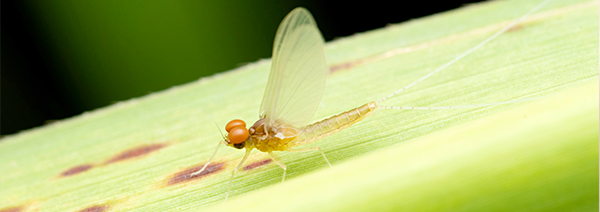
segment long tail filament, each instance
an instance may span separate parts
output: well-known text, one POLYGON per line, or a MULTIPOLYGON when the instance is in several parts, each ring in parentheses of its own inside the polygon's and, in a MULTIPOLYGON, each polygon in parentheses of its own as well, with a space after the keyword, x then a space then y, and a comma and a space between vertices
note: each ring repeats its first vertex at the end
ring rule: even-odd
POLYGON ((381 99, 376 101, 377 104, 390 98, 411 87, 419 83, 435 74, 439 72, 475 51, 482 47, 510 29, 520 22, 525 19, 530 15, 538 10, 552 0, 545 0, 530 10, 518 19, 514 21, 494 34, 460 55, 431 72, 417 80, 398 90, 386 96, 381 99))

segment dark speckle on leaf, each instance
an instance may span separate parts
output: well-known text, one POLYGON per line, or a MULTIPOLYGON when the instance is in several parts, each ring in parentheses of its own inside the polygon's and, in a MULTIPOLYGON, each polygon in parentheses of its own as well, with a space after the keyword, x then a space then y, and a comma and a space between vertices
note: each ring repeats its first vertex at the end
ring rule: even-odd
POLYGON ((0 209, 0 212, 19 212, 23 211, 21 206, 16 206, 18 207, 13 207, 0 209))
POLYGON ((65 177, 81 173, 86 171, 94 167, 93 165, 89 164, 83 164, 85 165, 81 165, 73 167, 61 173, 61 176, 65 177))
POLYGON ((102 212, 107 210, 109 208, 106 206, 91 206, 93 207, 89 207, 80 211, 81 212, 102 212))
POLYGON ((125 151, 119 155, 115 156, 106 162, 107 163, 112 163, 137 157, 148 154, 154 151, 156 151, 165 147, 166 147, 166 144, 151 144, 153 145, 149 145, 136 148, 125 151))
POLYGON ((243 170, 250 170, 263 166, 272 162, 272 160, 270 159, 266 159, 264 160, 255 162, 248 165, 243 168, 243 170))

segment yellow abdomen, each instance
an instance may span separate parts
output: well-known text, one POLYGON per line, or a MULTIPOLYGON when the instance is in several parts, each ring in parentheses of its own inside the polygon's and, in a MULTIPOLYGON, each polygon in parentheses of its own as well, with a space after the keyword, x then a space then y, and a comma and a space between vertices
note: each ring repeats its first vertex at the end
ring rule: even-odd
POLYGON ((368 116, 372 115, 377 108, 376 102, 372 102, 364 105, 360 107, 350 110, 320 121, 307 126, 301 130, 299 135, 293 140, 286 144, 290 148, 307 144, 316 141, 333 134, 338 132, 360 121, 368 116))
POLYGON ((263 152, 280 151, 285 151, 295 147, 307 144, 313 142, 340 131, 360 121, 366 117, 372 115, 377 107, 376 102, 371 102, 359 107, 339 114, 307 126, 300 130, 292 126, 281 124, 274 124, 270 132, 266 133, 264 129, 264 119, 259 120, 251 127, 250 132, 255 148, 263 152))

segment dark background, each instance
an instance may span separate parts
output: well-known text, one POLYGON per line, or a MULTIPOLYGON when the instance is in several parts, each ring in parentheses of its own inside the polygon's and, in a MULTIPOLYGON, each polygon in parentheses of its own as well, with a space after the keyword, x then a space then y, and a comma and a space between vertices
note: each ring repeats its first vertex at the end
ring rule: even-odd
POLYGON ((119 0, 75 1, 57 0, 26 1, 2 1, 1 58, 0 134, 5 135, 41 125, 50 121, 66 118, 120 101, 141 96, 234 68, 247 63, 270 57, 275 32, 279 23, 287 13, 297 6, 306 7, 314 16, 326 40, 384 27, 387 23, 396 23, 453 9, 475 1, 414 1, 409 4, 393 2, 362 1, 358 4, 347 1, 213 1, 175 0, 171 1, 119 0))

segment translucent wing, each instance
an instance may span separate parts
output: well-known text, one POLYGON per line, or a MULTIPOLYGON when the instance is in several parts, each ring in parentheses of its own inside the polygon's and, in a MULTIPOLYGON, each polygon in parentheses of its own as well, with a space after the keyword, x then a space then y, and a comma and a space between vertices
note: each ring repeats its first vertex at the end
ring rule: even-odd
POLYGON ((278 28, 273 47, 272 64, 267 86, 264 95, 260 111, 261 118, 265 118, 267 127, 276 122, 288 124, 298 128, 306 126, 311 119, 317 109, 323 94, 326 82, 327 66, 323 46, 324 41, 310 13, 305 8, 296 8, 287 15, 278 28))

